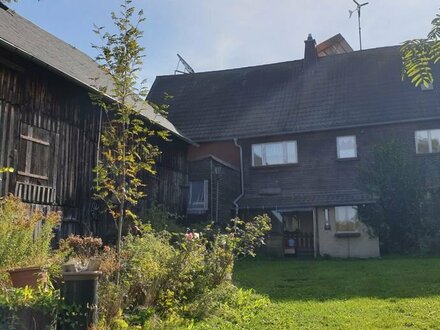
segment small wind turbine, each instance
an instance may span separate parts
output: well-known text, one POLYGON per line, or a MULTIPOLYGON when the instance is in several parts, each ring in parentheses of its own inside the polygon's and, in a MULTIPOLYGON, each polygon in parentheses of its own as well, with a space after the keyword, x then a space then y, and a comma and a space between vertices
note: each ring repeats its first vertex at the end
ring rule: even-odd
POLYGON ((349 17, 351 18, 354 12, 357 12, 358 14, 358 20, 359 32, 359 36, 360 50, 362 50, 362 43, 361 24, 361 8, 370 3, 366 2, 361 4, 357 1, 355 0, 353 0, 357 7, 353 10, 349 10, 349 17))

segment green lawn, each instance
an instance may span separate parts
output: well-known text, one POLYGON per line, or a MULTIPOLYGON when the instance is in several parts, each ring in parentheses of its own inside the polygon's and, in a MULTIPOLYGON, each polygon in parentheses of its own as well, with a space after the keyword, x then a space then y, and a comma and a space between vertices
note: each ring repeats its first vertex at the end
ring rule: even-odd
POLYGON ((283 260, 268 260, 260 259, 243 261, 237 264, 234 281, 241 288, 252 288, 259 294, 269 297, 271 303, 265 307, 253 318, 233 327, 241 329, 320 329, 324 328, 337 329, 440 329, 440 258, 411 258, 386 258, 379 260, 342 260, 312 261, 287 259, 283 260))

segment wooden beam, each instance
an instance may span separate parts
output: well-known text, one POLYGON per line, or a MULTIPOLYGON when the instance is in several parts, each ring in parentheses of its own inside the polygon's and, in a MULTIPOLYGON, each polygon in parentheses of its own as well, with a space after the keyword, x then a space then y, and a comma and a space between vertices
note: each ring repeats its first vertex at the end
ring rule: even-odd
POLYGON ((50 143, 46 141, 42 140, 29 136, 21 134, 20 133, 20 138, 28 141, 43 145, 48 146, 50 146, 50 143))
POLYGON ((30 173, 27 172, 17 171, 17 174, 22 176, 38 179, 44 180, 48 180, 48 177, 47 176, 43 176, 30 173))

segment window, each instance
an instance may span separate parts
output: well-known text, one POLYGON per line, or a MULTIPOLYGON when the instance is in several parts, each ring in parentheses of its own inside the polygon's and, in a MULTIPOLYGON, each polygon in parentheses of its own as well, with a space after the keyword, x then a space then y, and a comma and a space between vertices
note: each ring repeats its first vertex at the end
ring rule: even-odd
POLYGON ((21 122, 20 133, 20 141, 17 174, 28 179, 34 179, 47 185, 49 180, 50 160, 50 149, 51 145, 50 132, 44 129, 22 123, 21 122))
POLYGON ((329 210, 330 209, 326 208, 324 210, 324 229, 327 230, 331 230, 329 214, 329 210))
POLYGON ((252 166, 267 166, 272 165, 293 164, 298 162, 297 155, 297 141, 284 141, 282 142, 268 143, 260 144, 256 144, 252 145, 252 166))
POLYGON ((357 157, 357 151, 356 136, 341 136, 337 137, 337 155, 338 159, 355 158, 357 157))
POLYGON ((358 222, 357 207, 353 206, 342 206, 338 207, 335 207, 335 213, 336 231, 343 232, 356 232, 358 229, 358 222))
POLYGON ((190 182, 189 189, 188 213, 202 213, 208 209, 208 180, 202 181, 194 181, 190 182))
POLYGON ((416 153, 420 154, 427 153, 436 153, 440 152, 440 129, 433 129, 435 130, 430 130, 416 131, 415 133, 416 153))

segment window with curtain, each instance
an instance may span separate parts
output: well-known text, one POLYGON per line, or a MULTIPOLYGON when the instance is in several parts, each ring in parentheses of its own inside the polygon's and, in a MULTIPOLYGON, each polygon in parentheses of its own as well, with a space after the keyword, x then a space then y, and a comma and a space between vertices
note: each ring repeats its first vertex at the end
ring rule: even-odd
POLYGON ((188 213, 202 213, 208 209, 208 181, 206 180, 200 181, 191 181, 189 184, 189 194, 188 209, 188 213))
POLYGON ((252 145, 252 165, 256 167, 259 166, 282 165, 283 164, 294 164, 298 162, 297 153, 297 141, 283 141, 281 142, 268 143, 260 144, 256 144, 252 145))
POLYGON ((357 149, 356 136, 338 136, 337 139, 337 155, 338 159, 356 158, 357 156, 357 149))
POLYGON ((335 215, 336 231, 343 232, 353 232, 358 231, 358 215, 356 206, 340 206, 335 208, 335 215))

